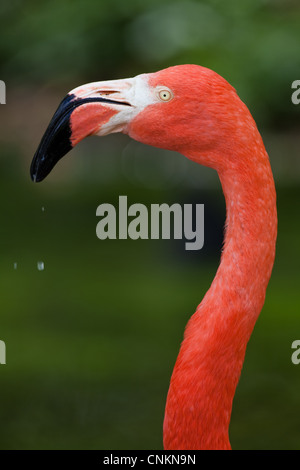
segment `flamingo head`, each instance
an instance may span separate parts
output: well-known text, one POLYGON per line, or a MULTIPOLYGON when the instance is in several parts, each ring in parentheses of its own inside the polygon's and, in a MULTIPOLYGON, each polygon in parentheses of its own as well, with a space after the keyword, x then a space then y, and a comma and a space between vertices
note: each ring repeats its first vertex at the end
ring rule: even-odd
MULTIPOLYGON (((155 73, 144 74, 128 79, 90 83, 80 86, 69 92, 60 104, 49 125, 34 156, 31 166, 31 176, 34 182, 42 181, 50 172, 59 160, 84 138, 90 135, 104 136, 111 133, 120 132, 127 134, 135 140, 157 147, 180 152, 193 159, 196 150, 204 155, 221 140, 219 134, 228 133, 228 126, 234 125, 228 117, 228 103, 234 104, 235 91, 224 79, 211 70, 197 65, 181 65, 168 68, 155 73)), ((205 159, 199 163, 210 165, 205 159)))

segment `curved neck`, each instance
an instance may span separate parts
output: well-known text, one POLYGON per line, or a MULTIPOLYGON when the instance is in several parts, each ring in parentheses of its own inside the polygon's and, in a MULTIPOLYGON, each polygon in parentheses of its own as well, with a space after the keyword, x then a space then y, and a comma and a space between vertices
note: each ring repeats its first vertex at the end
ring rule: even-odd
POLYGON ((230 449, 228 431, 234 394, 240 376, 247 344, 264 302, 265 294, 274 262, 277 228, 276 197, 273 179, 268 157, 260 140, 253 150, 251 157, 245 165, 243 157, 244 147, 235 144, 235 154, 228 169, 217 168, 226 200, 226 225, 224 247, 219 268, 210 288, 186 327, 185 335, 173 373, 167 400, 164 427, 164 445, 166 449, 230 449))

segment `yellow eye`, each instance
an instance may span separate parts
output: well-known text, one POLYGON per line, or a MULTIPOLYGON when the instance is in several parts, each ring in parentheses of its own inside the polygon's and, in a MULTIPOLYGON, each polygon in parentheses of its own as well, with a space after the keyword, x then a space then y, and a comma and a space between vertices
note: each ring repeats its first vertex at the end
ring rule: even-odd
POLYGON ((158 93, 159 99, 166 102, 171 100, 173 96, 170 90, 164 89, 160 89, 158 93))

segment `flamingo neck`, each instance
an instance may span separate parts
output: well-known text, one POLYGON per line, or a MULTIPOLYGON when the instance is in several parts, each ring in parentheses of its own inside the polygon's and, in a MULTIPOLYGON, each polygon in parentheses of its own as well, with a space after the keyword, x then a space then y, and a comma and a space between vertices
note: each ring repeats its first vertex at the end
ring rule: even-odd
POLYGON ((230 449, 228 431, 234 394, 240 376, 247 344, 264 302, 265 294, 274 262, 277 228, 276 197, 273 179, 268 157, 260 137, 256 136, 255 146, 245 160, 245 145, 236 148, 234 158, 227 169, 217 168, 226 201, 226 226, 224 246, 220 265, 210 288, 187 325, 183 342, 174 368, 167 400, 164 424, 164 449, 230 449))

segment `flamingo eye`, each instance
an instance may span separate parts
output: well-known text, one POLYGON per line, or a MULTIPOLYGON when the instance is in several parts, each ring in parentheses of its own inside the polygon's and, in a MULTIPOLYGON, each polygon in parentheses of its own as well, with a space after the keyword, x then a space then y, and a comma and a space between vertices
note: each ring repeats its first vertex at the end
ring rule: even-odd
POLYGON ((173 95, 171 91, 167 89, 160 89, 158 92, 158 96, 161 101, 166 101, 164 102, 170 101, 173 97, 173 95))

